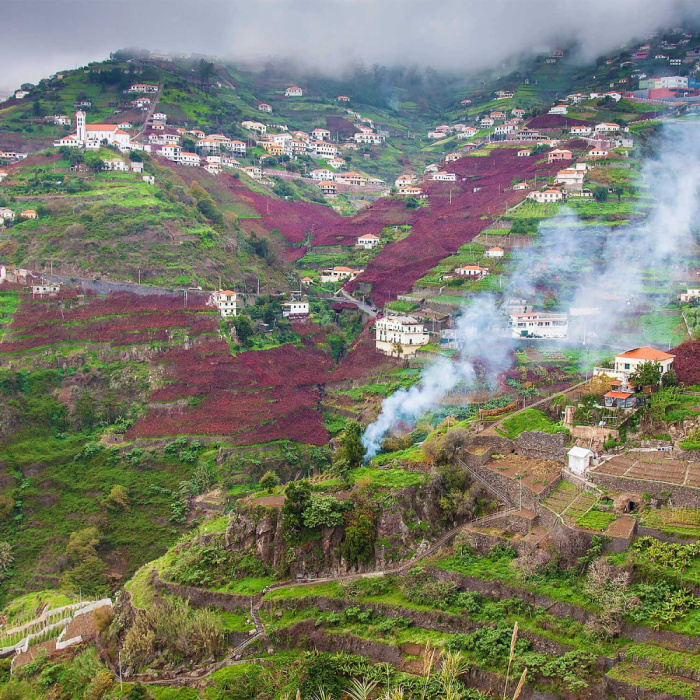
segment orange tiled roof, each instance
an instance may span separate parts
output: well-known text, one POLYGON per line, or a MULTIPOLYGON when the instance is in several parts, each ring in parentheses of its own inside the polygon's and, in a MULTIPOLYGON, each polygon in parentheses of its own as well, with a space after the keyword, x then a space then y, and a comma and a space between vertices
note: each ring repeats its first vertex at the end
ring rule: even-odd
POLYGON ((670 359, 676 356, 647 346, 645 347, 636 348, 621 354, 614 356, 617 358, 637 359, 647 361, 660 361, 670 359))

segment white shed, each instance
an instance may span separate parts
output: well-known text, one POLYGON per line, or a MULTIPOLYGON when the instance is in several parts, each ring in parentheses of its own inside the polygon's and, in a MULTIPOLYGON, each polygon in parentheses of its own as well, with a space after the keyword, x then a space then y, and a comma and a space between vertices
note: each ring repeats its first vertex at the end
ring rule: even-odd
POLYGON ((568 467, 571 472, 578 475, 583 475, 590 466, 592 461, 595 457, 595 453, 591 450, 583 447, 575 446, 568 453, 568 467))

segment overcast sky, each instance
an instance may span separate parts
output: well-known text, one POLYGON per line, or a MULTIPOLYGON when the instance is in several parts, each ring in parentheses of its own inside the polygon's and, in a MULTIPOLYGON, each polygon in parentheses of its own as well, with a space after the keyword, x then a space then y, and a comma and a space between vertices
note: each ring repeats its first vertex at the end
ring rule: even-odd
POLYGON ((688 0, 219 0, 0 0, 2 31, 0 41, 0 92, 10 90, 25 82, 34 82, 56 71, 107 57, 113 49, 136 45, 155 51, 199 52, 242 58, 292 57, 327 70, 338 70, 351 61, 429 65, 435 68, 475 68, 495 64, 513 53, 555 46, 575 38, 591 58, 636 36, 642 36, 659 26, 678 24, 699 3, 688 0))

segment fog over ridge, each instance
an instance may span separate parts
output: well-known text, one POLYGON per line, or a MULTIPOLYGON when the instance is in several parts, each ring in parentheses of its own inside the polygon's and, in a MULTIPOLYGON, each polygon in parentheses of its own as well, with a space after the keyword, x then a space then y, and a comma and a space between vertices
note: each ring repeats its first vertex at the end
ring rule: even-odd
POLYGON ((9 91, 24 82, 35 82, 53 72, 107 57, 111 51, 128 46, 140 46, 155 51, 197 52, 244 60, 292 59, 312 69, 338 73, 354 61, 392 65, 428 65, 437 69, 471 70, 497 65, 508 57, 575 42, 584 58, 593 58, 649 31, 700 16, 696 3, 689 0, 545 0, 514 2, 510 0, 444 0, 439 5, 429 0, 291 0, 202 0, 196 4, 173 0, 0 0, 5 31, 0 48, 0 90, 9 91))

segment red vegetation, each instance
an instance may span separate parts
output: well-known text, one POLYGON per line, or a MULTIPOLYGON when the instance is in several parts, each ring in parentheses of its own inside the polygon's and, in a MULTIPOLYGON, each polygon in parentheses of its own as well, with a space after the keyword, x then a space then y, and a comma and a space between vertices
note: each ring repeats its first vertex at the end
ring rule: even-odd
POLYGON ((688 341, 670 351, 675 357, 673 368, 676 373, 678 381, 687 385, 700 384, 700 341, 688 341))
POLYGON ((244 352, 232 358, 224 341, 212 341, 189 350, 179 348, 164 352, 160 359, 166 365, 166 384, 154 392, 151 399, 155 403, 128 433, 129 437, 164 437, 180 434, 205 435, 225 435, 233 444, 248 445, 284 439, 312 444, 326 444, 328 437, 319 408, 323 385, 352 379, 378 375, 387 367, 395 367, 398 361, 378 355, 374 347, 372 325, 368 325, 344 359, 335 367, 331 357, 317 346, 325 340, 320 327, 312 323, 297 323, 294 329, 311 342, 305 348, 288 345, 268 350, 244 352))
POLYGON ((69 289, 56 298, 33 299, 29 298, 23 301, 0 348, 3 353, 19 352, 64 342, 103 343, 118 346, 168 341, 169 329, 186 329, 191 337, 215 331, 219 320, 213 312, 203 313, 206 308, 201 297, 189 302, 187 310, 183 308, 182 298, 167 296, 140 296, 125 294, 115 294, 103 298, 89 297, 82 298, 69 289))
POLYGON ((343 117, 331 116, 326 117, 326 128, 330 131, 335 139, 337 134, 341 138, 352 138, 358 130, 353 124, 353 123, 343 117))
POLYGON ((362 283, 371 284, 371 297, 376 304, 381 305, 400 294, 409 291, 415 281, 464 244, 469 242, 492 223, 491 218, 480 217, 495 217, 527 196, 527 191, 515 191, 509 188, 514 177, 531 178, 536 174, 540 177, 550 176, 558 169, 557 165, 537 164, 531 159, 517 158, 516 149, 495 149, 489 157, 465 157, 449 165, 446 169, 457 174, 457 183, 426 182, 424 189, 428 194, 429 207, 416 210, 409 221, 413 226, 408 236, 401 241, 388 245, 367 265, 363 274, 345 287, 350 290, 355 289, 362 283), (472 191, 476 187, 481 189, 477 192, 472 191))

